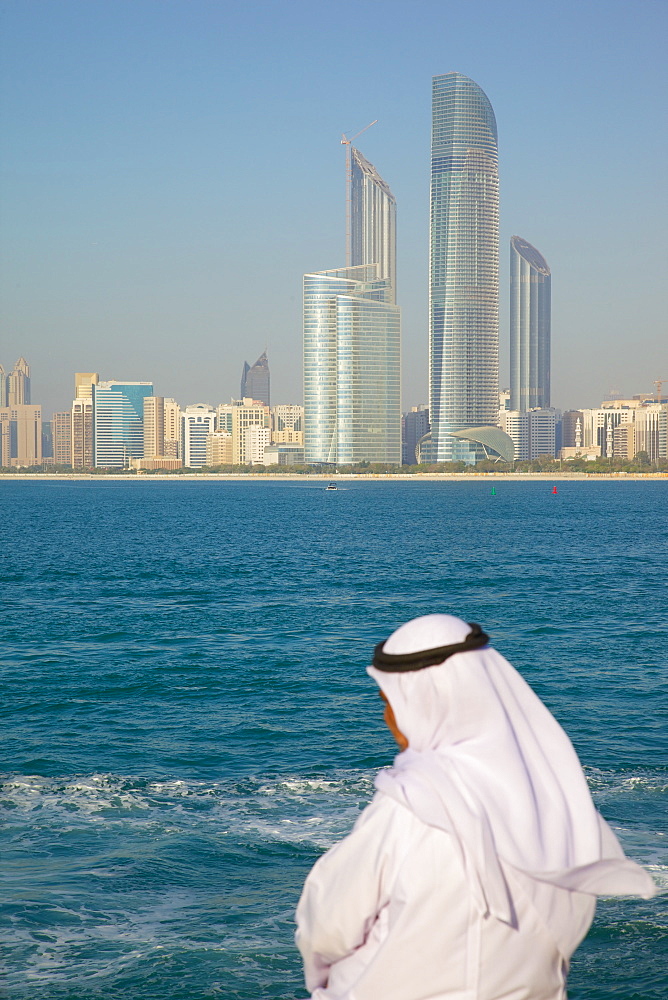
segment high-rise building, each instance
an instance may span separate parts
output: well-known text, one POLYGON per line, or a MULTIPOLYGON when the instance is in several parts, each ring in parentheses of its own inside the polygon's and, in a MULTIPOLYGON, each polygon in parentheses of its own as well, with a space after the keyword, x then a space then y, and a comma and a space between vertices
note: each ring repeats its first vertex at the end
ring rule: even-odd
MULTIPOLYGON (((260 400, 247 397, 237 400, 233 399, 229 404, 220 404, 217 408, 217 433, 230 435, 232 452, 229 461, 236 465, 248 464, 259 459, 250 456, 256 456, 258 447, 264 447, 265 434, 247 436, 246 431, 250 428, 271 429, 270 409, 260 400)), ((228 443, 221 441, 220 447, 228 448, 228 443)))
POLYGON ((42 429, 41 406, 33 404, 13 404, 0 409, 0 466, 21 468, 42 465, 42 429))
POLYGON ((214 467, 222 465, 231 465, 233 461, 232 434, 226 430, 220 430, 208 434, 206 440, 206 466, 210 467, 214 467))
POLYGON ((74 468, 92 468, 94 464, 94 437, 93 400, 92 395, 79 397, 73 401, 71 415, 71 463, 74 468))
POLYGON ((72 414, 69 410, 54 413, 51 421, 52 431, 53 452, 54 464, 61 465, 72 466, 73 462, 72 457, 72 414))
POLYGON ((350 158, 347 165, 349 218, 347 254, 349 267, 308 274, 304 278, 304 446, 306 463, 354 464, 366 461, 399 464, 401 459, 400 358, 400 311, 396 304, 396 203, 388 184, 358 150, 349 146, 350 158))
POLYGON ((143 451, 143 459, 164 458, 175 459, 180 458, 179 442, 180 438, 180 408, 174 399, 160 396, 147 396, 144 400, 143 451))
POLYGON ((243 400, 233 400, 229 403, 225 404, 219 404, 216 410, 216 427, 217 431, 223 431, 232 434, 232 412, 235 405, 243 405, 243 400))
POLYGON ((557 453, 556 443, 557 439, 557 428, 561 415, 561 410, 549 408, 536 408, 529 411, 529 459, 537 458, 541 455, 555 457, 557 453))
MULTIPOLYGON (((269 444, 270 429, 270 412, 269 407, 259 400, 246 397, 241 400, 233 402, 231 412, 231 428, 233 455, 233 464, 238 465, 249 464, 254 461, 261 461, 264 444, 269 444), (246 433, 251 429, 262 430, 263 434, 246 433)), ((219 429, 227 428, 219 425, 219 429)))
MULTIPOLYGON (((54 446, 54 455, 61 455, 61 462, 70 464, 75 468, 91 468, 95 466, 94 451, 94 420, 93 387, 99 385, 99 374, 94 372, 76 372, 74 378, 74 398, 71 411, 68 415, 69 419, 69 458, 65 459, 65 440, 67 432, 65 422, 65 415, 57 414, 58 422, 54 437, 59 443, 54 446)), ((124 452, 123 464, 127 464, 127 456, 124 452)))
POLYGON ((208 404, 194 404, 184 408, 181 412, 181 441, 183 464, 186 468, 198 468, 206 465, 207 453, 207 436, 216 430, 216 410, 208 404))
POLYGON ((273 444, 298 444, 303 446, 304 407, 294 404, 280 404, 273 407, 271 411, 271 425, 272 429, 271 440, 273 444))
POLYGON ((625 458, 630 459, 639 453, 646 453, 651 462, 668 458, 668 404, 655 402, 652 394, 641 394, 630 399, 607 400, 599 407, 565 412, 562 421, 562 444, 561 457, 566 458, 580 457, 625 458))
POLYGON ((471 464, 486 454, 477 440, 486 432, 477 433, 484 427, 496 424, 498 413, 498 261, 499 205, 497 131, 493 109, 483 90, 469 78, 454 72, 433 78, 430 240, 430 291, 429 295, 431 460, 436 461, 463 460, 471 464))
POLYGON ((375 168, 355 147, 351 147, 350 153, 351 159, 350 193, 351 233, 351 266, 378 264, 378 277, 390 281, 392 303, 396 302, 396 201, 389 187, 375 168))
POLYGON ((268 426, 252 425, 245 428, 243 432, 243 451, 245 464, 249 465, 258 464, 264 464, 264 457, 265 449, 270 443, 271 431, 268 426))
POLYGON ((668 459, 668 403, 649 403, 635 411, 635 422, 636 426, 635 447, 636 452, 645 452, 651 462, 668 459))
POLYGON ((0 365, 0 409, 6 407, 8 403, 8 378, 2 365, 0 365))
POLYGON ((75 398, 92 398, 92 385, 99 383, 99 373, 75 373, 75 398))
POLYGON ((529 410, 501 410, 499 418, 499 425, 510 437, 514 444, 514 458, 518 460, 533 460, 542 455, 556 456, 556 428, 561 415, 558 410, 550 408, 533 408, 529 410))
POLYGON ((562 413, 561 428, 561 441, 562 447, 580 447, 582 443, 583 413, 578 410, 569 410, 562 413))
POLYGON ((31 389, 30 368, 25 358, 20 357, 17 361, 12 371, 7 377, 7 406, 31 404, 31 389))
POLYGON ((514 455, 515 459, 522 461, 529 460, 529 416, 526 411, 512 410, 502 410, 499 416, 499 426, 512 438, 515 450, 514 455))
POLYGON ((263 352, 252 366, 245 362, 242 373, 240 398, 251 398, 270 406, 270 374, 267 353, 263 352))
POLYGON ((182 458, 181 445, 181 412, 179 404, 172 398, 164 397, 164 456, 172 459, 182 458))
POLYGON ((141 458, 143 454, 143 402, 145 397, 153 394, 153 384, 149 382, 122 382, 112 380, 92 383, 93 419, 93 462, 95 467, 110 468, 126 468, 130 458, 141 458))
POLYGON ((394 302, 390 279, 378 277, 378 264, 370 264, 304 275, 304 353, 305 455, 307 463, 353 464, 365 461, 401 464, 400 361, 400 309, 394 302))
POLYGON ((143 402, 143 458, 164 457, 165 422, 164 403, 164 397, 158 396, 146 396, 143 402))
POLYGON ((633 421, 632 423, 620 424, 613 429, 613 457, 627 461, 631 460, 635 457, 636 451, 636 436, 637 424, 633 421))
POLYGON ((618 425, 635 421, 635 408, 627 407, 608 406, 595 408, 583 408, 580 412, 582 416, 581 437, 580 443, 584 448, 599 447, 601 457, 611 458, 613 454, 614 430, 618 425))
POLYGON ((7 407, 0 407, 0 468, 9 468, 11 465, 11 439, 12 437, 11 430, 10 409, 7 407))
POLYGON ((404 413, 402 419, 402 464, 409 465, 414 465, 417 461, 416 447, 420 441, 430 430, 428 407, 421 404, 404 413))
POLYGON ((549 266, 538 250, 521 237, 513 236, 510 242, 510 360, 511 392, 510 409, 524 411, 529 409, 550 407, 550 347, 551 325, 551 274, 549 266))
POLYGON ((51 421, 42 420, 42 465, 54 465, 53 439, 53 433, 51 421))

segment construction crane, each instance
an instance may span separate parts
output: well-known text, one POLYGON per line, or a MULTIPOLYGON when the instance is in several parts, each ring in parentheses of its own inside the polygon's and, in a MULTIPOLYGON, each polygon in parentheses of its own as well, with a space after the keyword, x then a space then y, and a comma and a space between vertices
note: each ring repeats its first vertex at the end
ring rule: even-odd
POLYGON ((352 178, 351 146, 352 142, 371 127, 379 121, 375 120, 355 134, 352 138, 348 138, 345 133, 342 134, 341 143, 346 146, 346 266, 351 267, 352 251, 351 222, 352 178))
POLYGON ((657 401, 658 404, 661 404, 661 392, 663 384, 668 381, 668 379, 665 378, 653 380, 653 383, 656 387, 657 401))

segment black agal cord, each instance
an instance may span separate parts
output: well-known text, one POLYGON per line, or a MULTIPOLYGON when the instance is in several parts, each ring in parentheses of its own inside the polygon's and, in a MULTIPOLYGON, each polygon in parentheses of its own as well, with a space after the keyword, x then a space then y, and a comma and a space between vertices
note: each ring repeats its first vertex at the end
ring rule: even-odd
POLYGON ((383 652, 384 642, 379 643, 375 648, 372 662, 373 666, 384 672, 403 672, 414 671, 442 663, 446 659, 455 654, 480 648, 486 645, 489 641, 489 636, 485 634, 477 623, 470 623, 471 631, 463 642, 436 648, 401 654, 391 654, 383 652))

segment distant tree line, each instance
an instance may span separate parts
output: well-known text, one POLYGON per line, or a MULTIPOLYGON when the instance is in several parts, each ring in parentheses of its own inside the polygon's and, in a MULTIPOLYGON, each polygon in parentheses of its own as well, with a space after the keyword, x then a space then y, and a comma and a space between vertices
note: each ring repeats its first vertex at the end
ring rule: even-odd
POLYGON ((433 474, 537 473, 550 474, 571 472, 592 474, 668 472, 668 458, 652 462, 646 452, 640 452, 631 460, 600 458, 593 461, 578 459, 564 461, 545 455, 531 461, 519 461, 508 463, 502 461, 484 460, 471 467, 462 462, 427 463, 419 465, 362 462, 354 465, 323 466, 305 465, 222 465, 191 468, 144 470, 109 468, 77 468, 67 465, 42 465, 19 468, 13 467, 0 467, 1 474, 49 473, 102 476, 109 475, 145 476, 164 475, 174 476, 198 474, 273 475, 281 474, 292 475, 386 474, 416 475, 433 474))

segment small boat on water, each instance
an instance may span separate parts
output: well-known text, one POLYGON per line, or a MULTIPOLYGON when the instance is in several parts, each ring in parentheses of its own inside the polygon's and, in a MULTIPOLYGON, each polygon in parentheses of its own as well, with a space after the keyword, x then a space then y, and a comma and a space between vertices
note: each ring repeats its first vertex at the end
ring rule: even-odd
POLYGON ((325 491, 336 491, 338 488, 336 483, 331 481, 325 489, 325 491))

